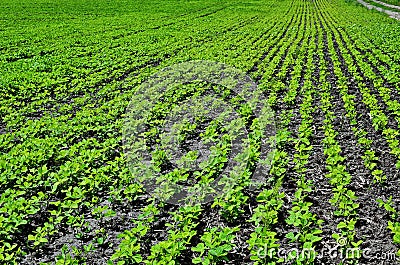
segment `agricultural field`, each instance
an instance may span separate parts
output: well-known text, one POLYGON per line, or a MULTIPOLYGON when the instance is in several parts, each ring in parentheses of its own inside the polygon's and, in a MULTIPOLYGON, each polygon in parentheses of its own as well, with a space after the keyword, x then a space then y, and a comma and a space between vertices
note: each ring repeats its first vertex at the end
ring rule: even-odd
MULTIPOLYGON (((34 1, 2 0, 0 6, 0 264, 153 264, 255 264, 400 264, 400 22, 382 13, 368 9, 353 0, 192 0, 188 1, 134 0, 38 0, 34 1)), ((398 0, 385 0, 390 4, 399 4, 398 0)))

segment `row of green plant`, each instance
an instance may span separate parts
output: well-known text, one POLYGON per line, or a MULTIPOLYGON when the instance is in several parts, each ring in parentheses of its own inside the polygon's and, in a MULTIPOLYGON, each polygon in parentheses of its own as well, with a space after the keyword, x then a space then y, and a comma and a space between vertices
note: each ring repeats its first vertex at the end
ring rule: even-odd
MULTIPOLYGON (((393 107, 388 107, 389 110, 396 110, 397 100, 390 100, 391 88, 385 86, 389 81, 383 76, 381 72, 377 73, 371 68, 379 63, 375 60, 375 64, 371 63, 367 63, 365 59, 368 56, 363 56, 358 50, 356 46, 353 46, 353 42, 342 28, 334 27, 331 29, 335 37, 342 41, 338 41, 338 46, 344 58, 344 63, 353 70, 351 77, 356 76, 356 80, 365 82, 365 79, 370 79, 369 83, 373 85, 378 91, 380 96, 387 105, 393 107), (363 79, 357 79, 357 74, 354 69, 357 69, 363 73, 363 79), (341 32, 342 34, 338 36, 341 32)), ((382 174, 382 170, 378 168, 379 159, 371 148, 372 140, 367 138, 368 133, 364 130, 358 128, 357 112, 355 110, 354 103, 355 96, 348 93, 348 89, 347 82, 351 82, 349 79, 346 83, 346 78, 338 70, 340 62, 337 56, 333 53, 332 58, 335 65, 335 74, 339 77, 338 82, 343 101, 347 111, 347 116, 353 126, 352 129, 358 140, 359 145, 364 149, 364 155, 363 157, 365 165, 370 171, 375 181, 381 183, 388 178, 382 174)), ((393 234, 393 243, 398 245, 398 233, 397 212, 392 206, 391 195, 386 202, 381 199, 377 199, 378 204, 385 208, 391 216, 391 220, 388 223, 388 227, 393 234)), ((396 138, 397 134, 395 129, 382 129, 392 133, 391 139, 387 139, 389 146, 393 148, 393 143, 397 142, 396 138)), ((365 92, 364 97, 372 97, 365 92)), ((375 130, 379 127, 376 123, 375 130)), ((390 66, 383 71, 390 69, 390 66)), ((389 79, 391 83, 394 79, 389 79)), ((392 153, 396 153, 392 148, 392 153)), ((373 58, 371 55, 367 58, 373 58)), ((372 118, 372 123, 375 121, 372 118)))
POLYGON ((297 136, 294 140, 294 146, 296 150, 293 161, 297 177, 291 181, 296 181, 297 188, 291 201, 292 206, 288 213, 289 213, 286 223, 294 227, 294 232, 290 232, 285 236, 292 242, 297 242, 303 245, 299 248, 300 255, 292 255, 294 260, 293 264, 314 264, 315 259, 318 254, 315 250, 315 245, 323 238, 319 236, 322 232, 320 226, 323 221, 316 216, 309 208, 314 204, 308 201, 309 194, 315 188, 313 182, 309 178, 309 173, 307 169, 309 158, 313 151, 312 141, 313 133, 313 115, 315 112, 314 101, 316 90, 311 80, 313 72, 315 74, 316 66, 313 60, 313 56, 316 51, 316 45, 314 41, 316 34, 315 26, 311 24, 311 35, 308 40, 307 47, 309 51, 305 54, 306 50, 301 50, 298 59, 298 63, 295 67, 290 84, 299 84, 302 71, 305 67, 303 84, 300 89, 299 94, 302 99, 302 103, 299 107, 301 122, 298 129, 297 136), (305 56, 307 56, 306 61, 306 65, 302 65, 305 56))
MULTIPOLYGON (((368 132, 358 126, 359 120, 357 119, 358 115, 357 110, 355 106, 356 102, 355 101, 356 96, 349 94, 348 82, 350 85, 352 81, 344 75, 342 71, 342 67, 346 68, 347 65, 342 66, 337 54, 332 49, 331 57, 333 65, 334 73, 337 79, 337 86, 339 90, 341 96, 346 110, 346 116, 349 120, 353 132, 357 139, 359 145, 363 151, 362 159, 364 160, 364 165, 370 172, 374 178, 373 182, 383 183, 387 178, 383 173, 382 169, 378 166, 379 159, 376 155, 376 152, 371 148, 372 140, 368 136, 368 132)), ((339 42, 338 47, 342 50, 344 49, 343 44, 339 42)), ((329 27, 333 32, 335 32, 333 28, 329 27)), ((346 54, 343 51, 342 55, 346 54)))
MULTIPOLYGON (((334 52, 332 41, 329 32, 322 26, 318 34, 318 50, 317 54, 320 59, 319 69, 319 83, 320 95, 319 97, 320 107, 325 116, 323 123, 323 130, 326 137, 322 140, 323 144, 324 153, 326 157, 326 168, 328 172, 326 176, 329 180, 332 190, 333 196, 329 201, 335 208, 334 214, 338 219, 336 227, 338 233, 332 233, 332 238, 336 240, 341 246, 343 251, 347 252, 348 248, 358 248, 363 241, 357 240, 357 236, 355 230, 355 225, 358 219, 357 209, 360 205, 356 203, 357 197, 353 191, 347 187, 351 183, 352 177, 348 172, 345 164, 346 158, 341 155, 342 148, 336 139, 338 134, 333 125, 336 118, 334 111, 334 102, 331 94, 332 84, 327 82, 329 73, 328 68, 328 62, 325 60, 321 60, 324 56, 334 52), (326 41, 324 38, 326 35, 326 41)), ((349 264, 357 263, 359 256, 356 255, 352 257, 345 257, 346 260, 341 260, 342 263, 349 264)))
MULTIPOLYGON (((261 204, 254 210, 251 220, 255 226, 255 230, 248 241, 249 246, 251 253, 251 259, 256 264, 272 264, 284 262, 285 258, 278 255, 280 247, 274 227, 278 222, 278 215, 283 205, 283 199, 286 195, 279 190, 286 175, 286 168, 289 162, 289 158, 287 153, 283 151, 289 142, 293 141, 287 128, 293 116, 293 109, 280 112, 280 120, 276 138, 277 150, 275 154, 273 166, 270 173, 272 177, 272 187, 261 192, 257 197, 257 202, 261 204)), ((290 75, 292 79, 298 81, 301 76, 301 70, 300 66, 304 58, 304 49, 298 54, 298 50, 304 40, 304 34, 308 16, 305 11, 305 5, 303 2, 300 21, 301 25, 299 31, 295 34, 291 46, 286 43, 281 47, 277 57, 272 58, 267 68, 263 68, 268 82, 274 71, 275 68, 270 66, 279 65, 280 57, 286 56, 284 61, 276 75, 278 81, 275 81, 273 86, 266 84, 267 90, 269 94, 269 101, 271 105, 277 107, 277 104, 284 102, 293 108, 297 93, 298 85, 294 84, 286 88, 284 79, 291 66, 293 69, 290 75), (278 101, 278 95, 284 92, 284 96, 278 101)), ((268 63, 268 56, 264 60, 268 63)), ((263 81, 260 86, 263 87, 263 81)))
MULTIPOLYGON (((394 204, 393 203, 393 197, 394 196, 390 195, 387 200, 386 200, 380 198, 376 200, 379 204, 379 206, 385 209, 389 217, 388 225, 387 227, 391 232, 393 236, 393 240, 394 244, 400 245, 400 226, 398 210, 394 204)), ((400 257, 400 248, 399 248, 396 254, 400 257)))

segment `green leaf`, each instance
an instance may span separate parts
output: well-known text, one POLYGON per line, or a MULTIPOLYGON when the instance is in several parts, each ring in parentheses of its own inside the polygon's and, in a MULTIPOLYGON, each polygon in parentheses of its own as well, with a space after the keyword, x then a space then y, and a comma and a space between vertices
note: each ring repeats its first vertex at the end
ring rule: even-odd
POLYGON ((199 243, 196 247, 192 247, 192 251, 201 252, 199 253, 204 253, 205 249, 205 247, 204 243, 199 243))
POLYGON ((347 224, 346 223, 342 221, 343 222, 340 222, 337 226, 338 229, 346 228, 347 226, 347 224))
POLYGON ((49 241, 45 238, 40 238, 39 241, 41 243, 46 243, 49 241))
POLYGON ((142 260, 142 256, 139 254, 137 254, 132 257, 133 259, 136 263, 140 263, 142 260))
POLYGON ((202 258, 201 257, 197 257, 193 259, 192 260, 193 265, 194 264, 198 264, 202 263, 202 258))
POLYGON ((295 236, 293 232, 289 232, 286 236, 286 238, 290 239, 292 242, 296 241, 297 239, 297 237, 295 236))

